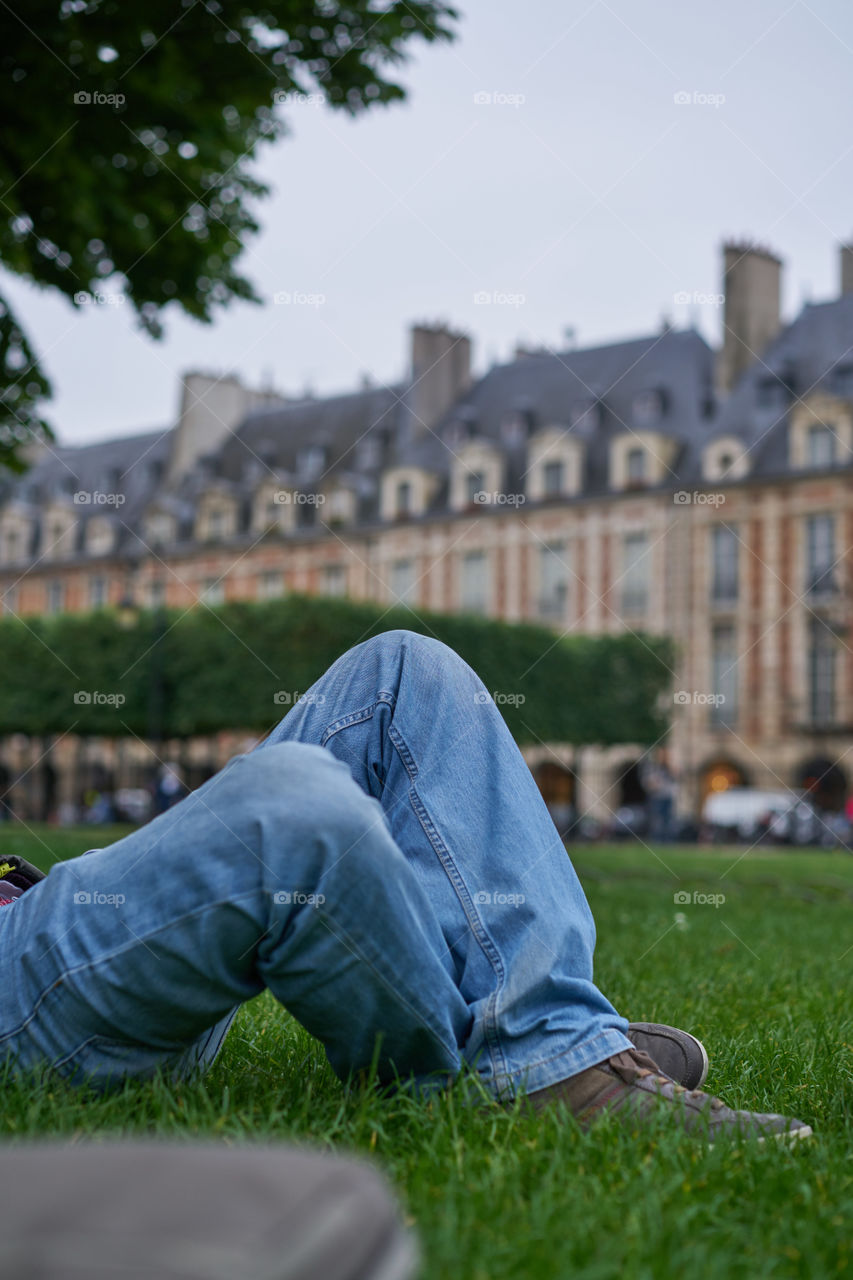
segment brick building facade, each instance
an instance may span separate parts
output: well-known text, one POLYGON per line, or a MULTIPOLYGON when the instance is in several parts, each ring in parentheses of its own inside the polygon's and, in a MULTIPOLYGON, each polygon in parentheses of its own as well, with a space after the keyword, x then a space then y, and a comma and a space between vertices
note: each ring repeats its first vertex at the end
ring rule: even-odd
MULTIPOLYGON (((785 327, 778 312, 780 260, 750 245, 725 246, 725 341, 718 355, 695 330, 666 329, 644 338, 587 349, 527 351, 473 379, 469 338, 442 325, 414 326, 410 371, 401 383, 332 398, 292 400, 247 390, 233 377, 192 374, 184 379, 180 414, 174 428, 89 446, 45 448, 25 477, 6 480, 0 497, 0 596, 3 612, 21 615, 133 605, 183 607, 307 591, 439 611, 472 611, 510 620, 533 619, 566 631, 667 633, 677 642, 669 757, 678 772, 681 812, 695 812, 707 790, 739 782, 775 789, 814 784, 828 808, 844 804, 853 761, 853 657, 847 554, 853 540, 853 292, 805 309, 785 327)), ((636 746, 575 752, 544 742, 527 755, 548 789, 600 818, 643 795, 642 753, 636 746)), ((69 796, 93 760, 127 778, 147 757, 142 744, 31 743, 19 736, 3 745, 3 767, 12 778, 50 753, 58 772, 57 793, 69 796)), ((217 743, 183 745, 187 770, 216 767, 238 742, 226 736, 217 743)))

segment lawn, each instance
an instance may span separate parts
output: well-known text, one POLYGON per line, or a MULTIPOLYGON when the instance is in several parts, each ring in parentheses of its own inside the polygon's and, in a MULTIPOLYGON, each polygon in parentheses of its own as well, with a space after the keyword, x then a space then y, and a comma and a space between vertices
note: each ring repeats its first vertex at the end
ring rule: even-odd
MULTIPOLYGON (((243 1008, 213 1072, 199 1085, 137 1084, 107 1099, 76 1094, 59 1084, 43 1090, 7 1086, 1 1129, 10 1138, 39 1134, 209 1136, 221 1142, 274 1138, 366 1154, 386 1171, 422 1241, 425 1279, 501 1280, 505 1277, 653 1280, 672 1274, 708 1280, 841 1276, 851 1267, 853 1164, 850 1154, 853 1065, 853 856, 840 854, 711 850, 580 847, 573 856, 598 922, 597 979, 615 1004, 631 1018, 681 1023, 703 1037, 712 1060, 708 1086, 734 1105, 796 1114, 814 1126, 816 1137, 791 1149, 724 1142, 711 1147, 665 1128, 642 1137, 607 1122, 584 1135, 563 1115, 530 1116, 496 1107, 473 1106, 454 1093, 425 1103, 378 1099, 369 1089, 347 1095, 326 1066, 322 1050, 266 994, 243 1008)), ((80 829, 62 832, 0 827, 0 852, 18 852, 46 868, 53 852, 66 857, 121 833, 80 829)))

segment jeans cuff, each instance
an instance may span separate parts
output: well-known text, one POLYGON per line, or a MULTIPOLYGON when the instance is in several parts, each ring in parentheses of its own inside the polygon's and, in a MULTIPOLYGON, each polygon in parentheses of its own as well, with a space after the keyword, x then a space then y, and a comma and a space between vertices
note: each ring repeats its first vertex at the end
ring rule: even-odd
POLYGON ((598 1064, 613 1055, 633 1047, 626 1035, 620 1030, 609 1028, 571 1048, 521 1066, 511 1071, 495 1075, 483 1082, 496 1098, 502 1101, 512 1100, 519 1092, 532 1093, 560 1082, 598 1064))

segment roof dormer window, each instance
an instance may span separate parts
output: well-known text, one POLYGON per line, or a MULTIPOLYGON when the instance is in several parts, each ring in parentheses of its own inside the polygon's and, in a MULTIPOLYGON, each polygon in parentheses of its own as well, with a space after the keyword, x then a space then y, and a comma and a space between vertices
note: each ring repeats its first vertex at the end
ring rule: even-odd
POLYGON ((380 466, 382 461, 383 445, 378 435, 374 433, 366 436, 359 442, 356 451, 357 466, 366 470, 372 470, 380 466))
POLYGON ((638 445, 629 449, 626 456, 626 479, 628 487, 640 487, 646 483, 647 477, 647 451, 638 445))
POLYGON ((326 450, 324 446, 316 444, 311 444, 300 450, 297 459, 298 472, 302 478, 316 478, 321 474, 326 464, 326 450))
POLYGON ((469 423, 461 420, 456 420, 448 426, 445 432, 445 442, 450 449, 454 451, 462 447, 471 437, 471 427, 469 423))
POLYGON ((634 397, 632 408, 634 422, 639 425, 646 426, 657 422, 663 417, 665 409, 665 399, 663 391, 659 389, 648 389, 640 392, 634 397))
POLYGON ((595 429, 600 425, 601 413, 601 407, 600 402, 593 398, 586 398, 575 402, 570 408, 569 415, 569 421, 572 428, 595 429))
POLYGON ((564 490, 565 464, 562 460, 553 460, 543 463, 543 497, 547 499, 560 496, 564 490))
POLYGON ((822 423, 817 423, 809 426, 806 436, 807 458, 807 466, 817 469, 832 467, 836 459, 836 437, 832 428, 822 423))
POLYGON ((479 495, 484 492, 485 484, 484 476, 482 472, 477 471, 473 472, 469 472, 466 478, 466 494, 469 505, 475 505, 481 500, 479 495))
POLYGON ((785 383, 775 373, 761 379, 757 384, 756 395, 757 404, 759 408, 769 410, 782 408, 787 404, 789 396, 785 383))

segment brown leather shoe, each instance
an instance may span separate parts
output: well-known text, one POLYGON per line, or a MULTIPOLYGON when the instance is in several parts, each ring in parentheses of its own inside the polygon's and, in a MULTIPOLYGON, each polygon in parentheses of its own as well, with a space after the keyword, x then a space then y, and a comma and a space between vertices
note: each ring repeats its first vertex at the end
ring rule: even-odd
POLYGON ((779 1115, 737 1111, 729 1108, 719 1099, 697 1089, 688 1090, 663 1074, 648 1055, 636 1048, 615 1055, 575 1076, 528 1095, 528 1101, 537 1111, 556 1104, 568 1107, 583 1128, 603 1113, 615 1114, 633 1126, 669 1112, 681 1128, 713 1141, 721 1132, 762 1141, 769 1137, 791 1139, 809 1137, 813 1130, 804 1122, 779 1115))

